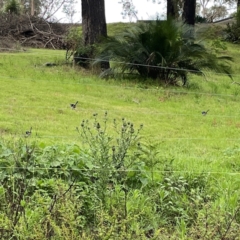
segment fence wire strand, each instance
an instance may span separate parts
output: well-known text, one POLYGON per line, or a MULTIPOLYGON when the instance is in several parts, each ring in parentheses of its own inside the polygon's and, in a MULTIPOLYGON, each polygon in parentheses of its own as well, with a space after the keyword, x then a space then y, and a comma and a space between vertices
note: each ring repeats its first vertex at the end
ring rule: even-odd
MULTIPOLYGON (((122 87, 125 89, 138 89, 142 91, 147 91, 166 92, 176 94, 193 94, 214 96, 229 97, 236 97, 236 95, 228 94, 222 94, 202 92, 178 91, 172 90, 168 90, 152 88, 139 88, 129 87, 118 85, 113 86, 100 84, 90 84, 81 82, 71 83, 64 83, 65 80, 55 81, 43 79, 21 78, 17 77, 1 76, 0 79, 3 80, 15 80, 22 81, 20 80, 37 81, 42 81, 55 82, 59 84, 87 85, 101 86, 110 88, 111 87, 122 87)), ((145 64, 127 63, 119 61, 110 61, 110 62, 118 64, 130 65, 163 69, 178 71, 187 71, 192 73, 196 73, 203 74, 203 71, 197 71, 188 69, 180 68, 176 68, 145 64)), ((164 137, 160 137, 156 139, 160 141, 171 140, 198 140, 209 141, 213 140, 234 141, 239 141, 240 138, 205 138, 197 137, 199 138, 182 137, 176 138, 164 137)), ((78 136, 64 135, 60 136, 56 135, 43 135, 45 136, 36 135, 35 138, 78 138, 78 136)), ((149 114, 160 115, 183 116, 194 115, 198 116, 200 114, 182 114, 174 113, 158 112, 154 112, 149 114)), ((218 174, 224 174, 239 175, 240 172, 229 172, 213 171, 209 171, 205 173, 218 174)), ((8 50, 13 52, 30 53, 28 54, 35 53, 28 50, 21 50, 6 48, 0 48, 0 50, 8 50)), ((95 58, 74 57, 76 59, 80 59, 92 61, 99 61, 99 60, 103 62, 108 60, 103 60, 95 58)), ((35 108, 64 110, 68 108, 51 107, 35 106, 35 108)), ((238 115, 231 116, 227 115, 214 115, 210 115, 214 117, 229 118, 236 118, 240 116, 238 115)), ((54 54, 50 54, 40 53, 39 56, 56 56, 61 57, 61 53, 54 54)), ((209 71, 205 74, 213 74, 222 76, 226 76, 226 74, 218 72, 213 72, 209 71)), ((9 108, 13 106, 5 104, 1 104, 0 106, 9 108)), ((201 173, 203 172, 191 171, 184 171, 172 171, 175 172, 190 172, 201 173)), ((17 108, 32 108, 32 106, 20 106, 17 108)), ((158 173, 169 172, 167 171, 152 171, 150 172, 158 173)), ((14 137, 26 137, 23 135, 15 134, 14 137)), ((57 168, 37 168, 46 170, 55 169, 57 168)), ((240 74, 232 74, 233 77, 240 77, 240 74)), ((104 171, 104 169, 94 169, 94 171, 104 171)), ((127 172, 132 171, 141 171, 139 170, 123 170, 127 172)), ((11 167, 0 167, 0 169, 9 168, 13 168, 11 167)), ((81 108, 81 111, 86 111, 86 109, 81 108)), ((34 138, 33 135, 27 138, 34 138)), ((101 111, 106 111, 105 109, 101 111)))
MULTIPOLYGON (((203 71, 187 69, 183 68, 172 67, 168 67, 156 65, 144 64, 127 62, 118 61, 114 60, 110 60, 110 62, 118 64, 129 65, 138 66, 147 67, 170 70, 179 71, 185 71, 189 72, 202 74, 205 75, 205 74, 203 71)), ((80 57, 74 57, 74 59, 81 59, 85 60, 94 61, 109 62, 109 60, 100 59, 98 58, 80 57)), ((221 72, 213 72, 209 71, 206 73, 221 75, 221 76, 225 76, 228 75, 228 74, 221 72)), ((51 54, 46 54, 44 53, 43 55, 38 53, 38 56, 54 56, 51 54)), ((240 76, 240 74, 230 74, 232 76, 240 76)), ((25 52, 27 51, 15 50, 16 51, 25 52)), ((55 54, 55 56, 60 56, 60 54, 55 54)), ((5 49, 6 51, 6 48, 0 48, 1 49, 5 49)), ((12 48, 11 51, 14 51, 12 48)), ((65 56, 62 56, 65 58, 66 54, 65 56)), ((66 58, 65 60, 67 61, 66 58)), ((32 53, 34 53, 33 51, 32 53)))
MULTIPOLYGON (((207 174, 223 174, 236 175, 240 175, 240 172, 236 172, 216 171, 210 171, 204 170, 200 171, 186 170, 144 170, 134 169, 114 170, 109 170, 98 168, 95 168, 91 169, 78 169, 70 170, 72 169, 67 169, 68 171, 87 172, 112 172, 138 172, 157 173, 167 173, 171 172, 176 173, 188 173, 207 174)), ((66 170, 66 168, 62 167, 31 167, 33 166, 29 167, 34 170, 58 170, 56 171, 66 170)), ((29 168, 23 167, 13 167, 10 166, 6 167, 0 167, 0 169, 13 169, 26 170, 29 168)))

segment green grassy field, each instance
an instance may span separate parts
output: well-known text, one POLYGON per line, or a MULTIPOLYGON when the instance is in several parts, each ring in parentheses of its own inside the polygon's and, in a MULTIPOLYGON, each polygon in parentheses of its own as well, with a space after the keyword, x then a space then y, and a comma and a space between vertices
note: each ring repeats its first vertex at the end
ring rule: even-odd
MULTIPOLYGON (((167 155, 173 157, 184 169, 198 166, 198 170, 207 168, 210 172, 225 169, 221 162, 225 160, 224 152, 228 149, 238 145, 240 141, 238 132, 240 127, 240 114, 238 110, 239 94, 239 84, 232 84, 230 79, 224 76, 210 73, 207 74, 207 78, 191 76, 189 88, 174 88, 170 87, 164 88, 157 85, 152 85, 125 80, 102 80, 79 69, 66 65, 61 65, 54 67, 47 67, 43 65, 47 62, 64 63, 64 51, 38 50, 29 49, 26 53, 1 53, 0 63, 1 85, 1 92, 0 129, 2 137, 24 137, 26 131, 32 127, 32 140, 43 141, 49 143, 65 143, 80 142, 76 129, 82 120, 91 118, 93 113, 98 113, 101 118, 107 110, 109 114, 109 119, 119 119, 123 117, 130 120, 137 126, 143 123, 144 127, 142 133, 143 141, 159 143, 161 151, 163 156, 167 155), (79 100, 76 110, 72 110, 69 104, 79 100), (209 109, 207 116, 202 116, 201 112, 209 109)), ((237 83, 239 69, 236 67, 234 79, 237 83)), ((234 48, 230 46, 228 52, 237 54, 234 48)))
MULTIPOLYGON (((12 140, 23 139, 27 142, 36 142, 48 145, 63 144, 80 144, 80 139, 76 129, 81 123, 83 119, 91 119, 94 113, 98 113, 101 120, 107 110, 110 123, 115 119, 120 121, 123 117, 134 123, 134 126, 144 125, 141 135, 143 143, 158 145, 159 153, 159 159, 174 159, 174 171, 195 173, 208 172, 215 178, 220 179, 217 182, 220 195, 224 196, 224 201, 238 195, 240 183, 240 139, 239 135, 240 127, 240 113, 239 109, 240 91, 240 85, 232 82, 240 82, 240 69, 237 63, 240 50, 240 46, 228 44, 226 52, 235 58, 233 80, 220 74, 206 73, 207 78, 191 75, 188 87, 165 87, 155 84, 149 84, 136 80, 118 80, 112 79, 104 80, 81 69, 64 63, 65 52, 61 51, 29 49, 24 52, 0 53, 0 79, 1 85, 0 106, 0 132, 2 139, 12 140), (46 67, 45 62, 52 62, 60 65, 52 67, 46 67), (32 133, 30 137, 26 138, 24 133, 32 127, 32 133), (71 110, 70 103, 79 102, 75 110, 71 110), (207 115, 203 116, 202 111, 210 110, 207 115)), ((114 131, 110 127, 110 133, 114 131)))

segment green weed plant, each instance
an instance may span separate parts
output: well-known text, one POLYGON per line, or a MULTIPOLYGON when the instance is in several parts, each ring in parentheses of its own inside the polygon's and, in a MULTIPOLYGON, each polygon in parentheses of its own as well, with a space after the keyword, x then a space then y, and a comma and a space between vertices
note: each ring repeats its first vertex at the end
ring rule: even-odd
POLYGON ((237 195, 228 195, 228 203, 218 210, 228 215, 221 220, 212 212, 208 214, 210 204, 218 208, 225 199, 217 187, 212 187, 217 184, 217 180, 204 172, 200 174, 177 172, 173 164, 174 160, 160 157, 161 146, 142 144, 143 139, 139 138, 143 126, 138 127, 126 118, 110 120, 107 111, 102 117, 95 113, 90 119, 83 119, 78 128, 79 137, 82 142, 81 148, 77 144, 67 145, 56 145, 50 146, 39 143, 28 143, 27 138, 14 143, 2 141, 0 151, 1 210, 0 233, 2 239, 63 239, 105 239, 106 235, 108 239, 130 239, 134 238, 143 239, 162 239, 172 236, 184 238, 190 236, 195 239, 200 236, 215 237, 219 236, 226 237, 236 236, 236 232, 239 228, 239 208, 237 195), (209 224, 203 225, 202 215, 209 224), (218 222, 218 228, 215 227, 218 222))

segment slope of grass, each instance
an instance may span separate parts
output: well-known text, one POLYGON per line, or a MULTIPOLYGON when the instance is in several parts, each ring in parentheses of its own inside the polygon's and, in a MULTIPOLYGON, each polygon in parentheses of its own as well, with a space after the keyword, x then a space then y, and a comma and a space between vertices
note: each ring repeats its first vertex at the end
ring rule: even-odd
MULTIPOLYGON (((76 197, 75 201, 69 200, 69 204, 64 200, 70 187, 65 191, 58 178, 54 178, 51 174, 64 172, 72 163, 79 150, 76 144, 81 146, 82 142, 76 129, 81 123, 83 119, 92 119, 93 113, 98 113, 100 121, 107 110, 110 124, 108 124, 110 134, 115 134, 111 124, 115 118, 120 125, 123 117, 132 122, 137 129, 140 124, 145 125, 140 133, 142 137, 141 142, 150 145, 157 145, 157 160, 165 165, 172 160, 175 175, 170 176, 172 182, 169 188, 160 181, 148 189, 132 189, 128 194, 128 199, 124 198, 122 189, 109 190, 113 207, 117 206, 116 220, 124 212, 123 205, 119 199, 125 199, 129 213, 128 218, 119 218, 130 221, 135 228, 146 225, 150 233, 153 228, 159 239, 178 239, 193 239, 197 238, 185 237, 184 220, 177 220, 176 228, 174 234, 166 232, 166 236, 163 228, 165 219, 160 216, 164 212, 172 209, 168 202, 167 197, 172 201, 185 198, 175 188, 181 187, 181 181, 176 180, 178 175, 186 177, 189 172, 189 178, 199 176, 195 193, 191 192, 192 196, 201 196, 193 198, 192 206, 199 206, 198 201, 202 201, 201 188, 205 184, 199 173, 204 172, 204 176, 210 175, 208 182, 213 192, 211 201, 205 195, 206 205, 211 204, 212 209, 200 208, 195 217, 197 227, 188 225, 188 236, 192 235, 204 237, 208 229, 215 231, 215 222, 229 229, 239 231, 239 226, 232 227, 220 222, 230 219, 226 224, 236 224, 234 213, 237 209, 240 184, 239 178, 240 164, 239 156, 240 150, 240 140, 239 136, 240 120, 239 104, 240 96, 240 85, 232 82, 240 82, 237 60, 239 47, 228 44, 227 53, 233 56, 237 61, 233 63, 234 71, 234 81, 220 74, 206 73, 206 79, 198 76, 191 76, 190 83, 187 88, 165 87, 135 79, 129 80, 102 79, 83 70, 64 63, 64 51, 41 50, 31 49, 22 53, 0 53, 0 79, 1 85, 0 106, 0 132, 2 139, 14 142, 20 139, 27 143, 36 141, 43 148, 49 145, 62 144, 66 146, 65 150, 54 150, 53 154, 47 151, 35 160, 49 168, 51 179, 38 179, 37 184, 44 189, 54 189, 56 198, 44 197, 44 191, 27 203, 23 201, 17 202, 26 205, 28 215, 19 224, 19 231, 31 235, 31 226, 34 237, 30 239, 45 239, 46 235, 40 236, 42 229, 36 230, 36 225, 40 228, 46 225, 47 233, 49 229, 42 219, 59 217, 68 223, 61 226, 55 234, 71 236, 71 239, 77 239, 79 230, 73 235, 71 227, 83 223, 78 219, 68 217, 76 216, 76 206, 85 209, 81 205, 86 201, 91 208, 93 196, 91 187, 98 185, 98 181, 89 183, 90 193, 83 189, 68 195, 76 197), (160 205, 157 200, 161 193, 167 194, 163 199, 166 204, 162 211, 156 210, 160 205), (71 109, 70 103, 79 102, 75 110, 71 109), (25 133, 32 127, 32 134, 28 138, 25 133), (56 63, 53 67, 46 67, 47 62, 56 63), (207 115, 203 116, 202 111, 210 110, 207 115), (63 154, 69 148, 69 157, 63 154), (61 160, 64 164, 62 168, 58 167, 61 160), (214 226, 208 228, 205 221, 214 226), (217 219, 208 220, 212 215, 217 219), (148 227, 148 222, 156 224, 148 227), (24 232, 24 222, 27 227, 24 232), (50 207, 46 209, 46 202, 50 207), (30 226, 37 222, 41 223, 30 226), (208 212, 212 211, 211 216, 208 212)), ((94 214, 101 212, 102 225, 94 226, 97 230, 91 237, 92 227, 83 230, 84 234, 81 239, 95 239, 94 234, 99 235, 112 230, 107 230, 108 226, 117 226, 115 232, 119 234, 119 223, 107 225, 115 220, 112 214, 103 211, 99 211, 93 206, 94 214)), ((182 206, 182 202, 176 202, 177 209, 171 211, 178 213, 195 207, 182 206)), ((0 225, 8 229, 7 225, 9 216, 1 216, 4 221, 0 225)), ((158 181, 164 174, 157 171, 153 175, 158 181)), ((9 207, 8 200, 5 196, 5 209, 14 208, 14 204, 9 207)), ((19 158, 26 164, 26 159, 20 153, 19 158)), ((14 182, 9 178, 10 187, 14 188, 14 182)), ((36 169, 36 173, 42 174, 42 169, 36 169)), ((18 176, 13 171, 14 176, 17 184, 18 176)), ((145 156, 151 161, 151 154, 145 156)), ((3 164, 5 159, 3 154, 1 159, 3 164)), ((135 179, 142 178, 136 174, 135 179)), ((102 209, 100 202, 97 208, 102 209)), ((185 192, 185 185, 181 191, 185 192)), ((219 236, 217 231, 214 236, 219 236)), ((20 174, 20 184, 22 179, 20 174)))
MULTIPOLYGON (((79 143, 79 138, 76 129, 82 120, 90 118, 95 111, 102 117, 105 111, 109 112, 110 121, 124 117, 130 120, 137 126, 144 124, 142 135, 145 142, 159 142, 162 157, 173 157, 180 169, 193 169, 215 171, 221 171, 225 169, 225 159, 224 150, 237 147, 240 142, 238 131, 240 127, 240 114, 238 110, 239 92, 239 85, 231 84, 231 80, 224 76, 211 73, 207 74, 207 81, 200 77, 192 76, 191 82, 188 88, 164 88, 160 86, 124 80, 102 80, 97 77, 92 76, 80 69, 75 69, 68 65, 59 65, 52 67, 46 67, 45 62, 63 63, 64 51, 38 50, 31 49, 23 53, 2 53, 0 58, 1 90, 0 130, 3 137, 25 137, 25 131, 32 127, 32 134, 31 139, 49 143, 64 142, 68 143, 75 142, 79 143), (79 101, 77 108, 73 110, 69 107, 73 102, 79 101), (207 116, 202 116, 201 112, 209 109, 207 116)), ((236 57, 238 49, 229 45, 228 52, 236 57)), ((234 81, 238 80, 239 71, 236 64, 234 81)), ((230 171, 235 170, 230 167, 230 171)))

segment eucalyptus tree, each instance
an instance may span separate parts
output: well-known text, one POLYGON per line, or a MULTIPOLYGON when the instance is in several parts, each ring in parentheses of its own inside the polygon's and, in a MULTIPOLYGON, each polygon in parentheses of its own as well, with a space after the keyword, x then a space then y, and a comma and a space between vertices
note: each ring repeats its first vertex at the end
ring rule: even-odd
POLYGON ((132 0, 122 0, 119 2, 122 6, 122 10, 123 10, 121 13, 124 19, 127 17, 128 17, 130 22, 131 22, 133 18, 134 19, 138 20, 137 13, 138 13, 134 5, 132 0))
MULTIPOLYGON (((132 0, 120 0, 119 2, 122 6, 123 11, 122 14, 124 18, 127 16, 131 19, 133 17, 137 19, 137 10, 132 0)), ((181 4, 183 0, 167 0, 167 17, 170 18, 174 18, 178 17, 179 13, 179 2, 181 6, 181 4)), ((161 3, 160 1, 152 0, 153 3, 161 3)), ((150 0, 146 0, 148 1, 150 0)))
MULTIPOLYGON (((185 22, 191 24, 189 25, 194 25, 193 15, 196 13, 202 17, 206 18, 210 21, 215 19, 224 18, 228 13, 228 7, 236 5, 237 8, 240 7, 240 0, 192 0, 194 1, 188 0, 167 0, 163 1, 159 0, 146 0, 151 1, 155 3, 159 3, 166 2, 167 10, 166 14, 168 19, 171 18, 178 19, 182 17, 185 21, 185 22)), ((124 4, 128 3, 128 14, 136 15, 137 11, 134 5, 133 0, 122 0, 118 3, 124 4)), ((147 1, 143 0, 141 1, 147 1)))
POLYGON ((208 22, 212 22, 216 20, 221 19, 227 16, 228 12, 226 6, 224 5, 214 5, 207 9, 207 11, 205 13, 205 18, 206 18, 208 22))
MULTIPOLYGON (((195 23, 196 4, 196 0, 168 0, 166 1, 167 5, 167 19, 171 18, 175 19, 179 18, 181 13, 182 13, 182 18, 185 23, 190 25, 194 25, 195 23)), ((153 0, 153 2, 156 2, 156 0, 153 0)))
POLYGON ((105 4, 104 0, 83 0, 81 1, 82 7, 82 23, 83 39, 84 45, 91 45, 98 42, 99 41, 101 36, 107 37, 107 29, 105 13, 105 4))
POLYGON ((18 13, 24 14, 35 15, 39 16, 46 20, 50 21, 54 19, 56 19, 55 14, 61 10, 63 9, 65 13, 66 14, 70 15, 75 14, 75 13, 74 9, 71 9, 76 2, 76 0, 0 0, 0 9, 4 9, 6 12, 6 9, 13 9, 15 5, 18 9, 18 13))
POLYGON ((218 15, 221 19, 221 17, 225 17, 227 10, 227 6, 232 6, 239 2, 240 5, 240 0, 197 0, 197 3, 199 7, 199 15, 200 15, 205 18, 209 18, 209 15, 212 15, 211 18, 215 17, 214 16, 214 15, 218 15), (211 13, 212 11, 212 14, 211 13))
POLYGON ((63 7, 63 12, 66 16, 69 22, 72 23, 74 22, 74 17, 77 12, 77 10, 75 6, 75 3, 76 5, 77 1, 73 0, 68 4, 66 6, 66 3, 63 7))
POLYGON ((237 23, 237 27, 240 26, 240 0, 237 0, 237 12, 236 17, 237 21, 236 25, 237 23))
MULTIPOLYGON (((193 14, 195 19, 195 16, 196 0, 166 0, 167 8, 167 13, 166 11, 167 19, 176 19, 180 17, 181 12, 183 12, 184 19, 186 20, 186 23, 188 23, 192 25, 194 25, 193 16, 193 14)), ((133 0, 122 0, 118 3, 121 3, 123 6, 123 13, 124 17, 125 15, 136 16, 137 12, 137 11, 132 1, 133 0)), ((160 3, 160 1, 152 0, 152 2, 156 3, 160 3)))
POLYGON ((40 16, 45 19, 48 20, 53 20, 56 18, 55 15, 58 12, 63 9, 66 9, 67 7, 72 5, 73 6, 75 2, 75 0, 40 0, 41 4, 40 6, 41 8, 41 12, 40 16))
POLYGON ((179 9, 178 2, 180 1, 176 0, 167 0, 167 19, 171 18, 175 18, 174 19, 179 17, 179 9))
MULTIPOLYGON (((94 53, 93 54, 94 48, 94 44, 99 43, 103 37, 107 37, 107 27, 105 13, 105 1, 103 0, 83 0, 81 1, 82 11, 82 25, 83 41, 83 45, 86 50, 86 47, 90 48, 90 50, 86 52, 84 49, 84 57, 89 58, 93 57, 94 53)), ((105 69, 109 68, 109 63, 106 61, 101 63, 101 67, 105 69)), ((80 55, 78 54, 83 55, 81 52, 77 54, 80 55)))
POLYGON ((27 13, 31 15, 36 15, 40 14, 41 10, 41 0, 20 0, 20 3, 24 13, 27 13))
POLYGON ((196 4, 196 0, 184 0, 184 2, 182 18, 185 23, 190 25, 194 25, 195 23, 196 4))

